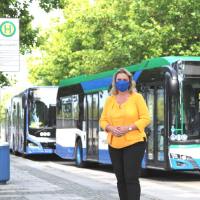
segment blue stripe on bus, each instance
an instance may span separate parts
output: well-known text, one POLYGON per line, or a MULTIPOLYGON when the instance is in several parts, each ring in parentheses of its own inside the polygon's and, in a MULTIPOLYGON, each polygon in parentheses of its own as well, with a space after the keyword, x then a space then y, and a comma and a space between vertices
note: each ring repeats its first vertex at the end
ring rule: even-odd
POLYGON ((113 78, 114 77, 107 77, 105 78, 104 78, 96 80, 85 82, 81 83, 82 87, 84 91, 96 89, 105 87, 109 87, 111 85, 113 78))
POLYGON ((179 170, 190 169, 194 169, 193 165, 188 161, 181 160, 179 159, 175 159, 171 158, 172 168, 175 170, 179 170), (185 163, 189 166, 179 166, 175 163, 178 162, 185 163))
MULTIPOLYGON (((86 82, 81 83, 83 90, 86 91, 100 88, 109 87, 110 87, 111 83, 112 83, 113 77, 105 77, 107 78, 97 79, 99 80, 94 80, 86 82)), ((136 82, 143 70, 141 70, 136 72, 135 73, 133 77, 133 80, 136 82)))
POLYGON ((144 70, 142 70, 135 72, 135 73, 133 77, 133 79, 136 83, 137 81, 137 80, 142 72, 144 70))
POLYGON ((109 152, 110 151, 106 150, 99 149, 99 162, 101 163, 105 163, 112 164, 111 161, 109 154, 109 152))

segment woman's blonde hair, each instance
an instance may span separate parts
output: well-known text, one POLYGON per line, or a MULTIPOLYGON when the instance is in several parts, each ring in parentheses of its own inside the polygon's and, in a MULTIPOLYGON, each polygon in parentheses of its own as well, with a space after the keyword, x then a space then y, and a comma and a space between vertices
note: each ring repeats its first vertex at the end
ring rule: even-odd
POLYGON ((135 93, 137 92, 136 88, 136 84, 134 80, 133 79, 133 75, 127 70, 123 68, 120 68, 114 75, 113 77, 112 86, 110 93, 112 95, 116 95, 118 94, 118 90, 116 86, 116 79, 118 74, 122 73, 126 74, 129 78, 129 80, 130 84, 128 89, 129 93, 130 94, 135 93))

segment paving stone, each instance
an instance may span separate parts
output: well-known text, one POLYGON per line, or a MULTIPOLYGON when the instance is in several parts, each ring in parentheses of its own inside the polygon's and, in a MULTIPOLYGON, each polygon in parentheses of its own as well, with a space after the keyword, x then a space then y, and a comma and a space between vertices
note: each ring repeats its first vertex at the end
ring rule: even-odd
MULTIPOLYGON (((63 166, 59 168, 58 164, 54 165, 50 164, 45 166, 45 162, 36 162, 32 160, 24 159, 20 157, 11 156, 11 177, 6 185, 0 185, 0 200, 42 200, 66 200, 119 200, 118 193, 116 185, 116 179, 113 173, 103 173, 96 170, 84 169, 77 168, 73 166, 63 166), (91 173, 89 177, 87 176, 88 172, 91 173)), ((152 199, 151 196, 142 195, 140 200, 148 200, 152 199)))

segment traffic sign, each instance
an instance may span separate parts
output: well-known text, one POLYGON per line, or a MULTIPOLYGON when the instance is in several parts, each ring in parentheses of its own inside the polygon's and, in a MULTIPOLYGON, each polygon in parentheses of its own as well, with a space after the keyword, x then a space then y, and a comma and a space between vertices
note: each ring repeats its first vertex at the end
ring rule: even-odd
POLYGON ((20 66, 20 62, 19 43, 19 19, 17 18, 0 18, 0 71, 19 71, 20 66))

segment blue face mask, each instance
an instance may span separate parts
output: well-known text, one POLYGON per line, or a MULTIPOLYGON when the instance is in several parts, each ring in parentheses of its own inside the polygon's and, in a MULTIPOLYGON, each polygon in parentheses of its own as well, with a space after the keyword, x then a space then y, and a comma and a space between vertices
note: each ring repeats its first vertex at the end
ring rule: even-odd
POLYGON ((126 81, 120 81, 116 82, 116 87, 117 87, 119 91, 123 92, 127 90, 130 84, 130 82, 126 81))

